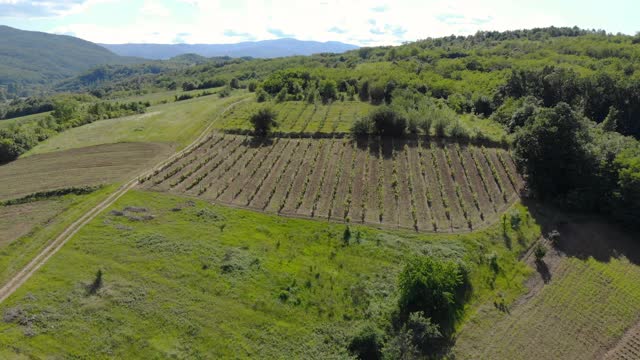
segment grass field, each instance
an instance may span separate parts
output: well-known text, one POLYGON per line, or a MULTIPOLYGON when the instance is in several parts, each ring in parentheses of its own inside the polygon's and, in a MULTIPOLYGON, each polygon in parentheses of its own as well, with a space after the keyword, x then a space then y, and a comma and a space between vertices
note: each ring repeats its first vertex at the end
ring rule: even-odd
POLYGON ((149 102, 152 106, 161 104, 174 102, 176 97, 182 95, 191 95, 195 97, 205 93, 211 93, 216 94, 225 87, 219 87, 217 88, 213 88, 202 90, 183 91, 182 89, 173 90, 157 89, 150 89, 147 93, 139 94, 131 94, 132 92, 119 93, 117 92, 109 96, 114 97, 107 101, 120 102, 149 102))
POLYGON ((124 180, 128 177, 134 177, 138 171, 151 167, 170 155, 173 150, 168 144, 150 143, 121 143, 101 145, 37 155, 23 158, 0 167, 0 181, 3 185, 0 189, 0 200, 17 198, 37 192, 72 187, 106 184, 124 180))
MULTIPOLYGON (((260 103, 253 101, 248 101, 226 113, 222 120, 216 124, 216 128, 223 130, 246 131, 252 129, 249 118, 259 107, 269 106, 276 112, 278 125, 275 131, 287 133, 325 134, 330 133, 349 133, 354 121, 367 115, 377 107, 366 102, 354 101, 337 101, 327 105, 319 103, 311 104, 299 101, 260 103)), ((498 144, 507 135, 503 127, 490 119, 483 119, 467 114, 458 117, 460 124, 468 130, 471 135, 482 131, 484 137, 498 144)))
MULTIPOLYGON (((562 238, 557 250, 551 250, 543 265, 537 265, 543 281, 531 281, 530 291, 506 312, 501 312, 489 303, 466 324, 458 338, 453 352, 456 358, 493 359, 601 359, 609 349, 613 348, 626 331, 640 320, 640 276, 639 249, 634 237, 625 234, 607 224, 581 222, 566 224, 560 227, 562 238)), ((610 354, 610 358, 637 359, 637 334, 632 330, 620 345, 610 354)))
POLYGON ((145 114, 100 121, 68 130, 41 143, 22 156, 24 157, 49 152, 79 148, 96 145, 124 142, 162 142, 175 144, 178 149, 185 147, 192 141, 228 106, 245 96, 243 92, 238 92, 230 97, 221 99, 215 95, 150 107, 145 114))
POLYGON ((14 124, 17 125, 30 122, 39 120, 45 117, 50 113, 48 112, 44 113, 42 113, 25 116, 16 118, 1 120, 0 121, 0 129, 3 128, 9 127, 14 124))
POLYGON ((261 141, 245 136, 216 134, 194 151, 171 164, 147 180, 143 185, 149 189, 182 193, 224 203, 291 216, 308 217, 438 232, 473 230, 497 220, 501 213, 517 200, 519 191, 523 185, 507 152, 501 149, 489 149, 446 142, 430 142, 422 137, 409 140, 370 138, 356 142, 344 139, 301 139, 279 138, 261 141))
MULTIPOLYGON (((370 110, 374 108, 372 104, 356 101, 348 101, 346 102, 335 102, 329 105, 317 104, 309 104, 305 102, 290 102, 274 103, 269 105, 277 112, 278 131, 302 133, 342 133, 349 132, 352 124, 356 119, 366 116, 370 110)), ((221 122, 215 126, 220 129, 231 129, 248 130, 252 128, 248 120, 252 113, 266 105, 252 101, 241 105, 226 113, 221 122)))
POLYGON ((3 317, 0 327, 0 357, 36 357, 149 358, 344 358, 347 340, 365 320, 381 318, 395 303, 396 276, 405 258, 420 254, 467 260, 474 291, 471 304, 496 297, 499 292, 511 300, 523 291, 522 283, 530 271, 516 258, 540 232, 522 206, 514 208, 523 219, 523 227, 516 232, 509 230, 505 235, 499 225, 470 235, 424 235, 403 231, 380 231, 365 227, 352 226, 353 238, 347 245, 342 236, 344 225, 282 217, 213 205, 198 200, 158 193, 132 191, 84 228, 29 281, 0 306, 3 317), (497 258, 501 269, 496 273, 486 260, 490 254, 497 258), (97 291, 90 291, 98 270, 102 271, 102 283, 97 291), (514 243, 510 250, 505 238, 514 243))
POLYGON ((18 221, 19 225, 13 224, 3 225, 6 230, 16 226, 19 230, 26 224, 29 228, 28 232, 12 230, 13 238, 0 246, 0 284, 4 284, 7 280, 27 263, 50 241, 84 213, 96 205, 115 189, 115 184, 99 190, 93 193, 79 196, 69 195, 45 201, 38 201, 22 205, 0 207, 0 211, 7 216, 7 223, 12 217, 18 221), (39 216, 40 212, 45 212, 47 216, 39 216), (25 233, 21 236, 17 237, 20 233, 25 233), (35 220, 44 220, 39 222, 35 220))

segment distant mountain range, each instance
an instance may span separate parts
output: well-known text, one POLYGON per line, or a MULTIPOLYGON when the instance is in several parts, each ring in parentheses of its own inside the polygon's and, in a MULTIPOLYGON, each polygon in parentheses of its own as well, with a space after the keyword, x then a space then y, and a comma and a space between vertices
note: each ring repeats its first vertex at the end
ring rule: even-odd
POLYGON ((106 64, 127 64, 145 61, 142 59, 136 59, 119 56, 101 46, 75 37, 38 32, 18 30, 7 26, 0 26, 0 86, 12 86, 17 83, 19 87, 40 84, 45 84, 72 76, 96 66, 106 64))
POLYGON ((100 45, 71 36, 50 34, 41 32, 25 31, 0 25, 0 101, 5 93, 11 96, 25 96, 42 87, 47 87, 60 80, 74 76, 101 65, 124 65, 142 63, 158 60, 172 59, 171 63, 197 64, 212 61, 211 57, 243 57, 268 58, 298 55, 308 55, 325 52, 341 53, 358 47, 338 42, 327 42, 301 41, 293 39, 285 39, 218 45, 194 45, 178 44, 174 45, 146 44, 100 45))
POLYGON ((238 57, 271 58, 298 55, 309 55, 326 52, 333 53, 340 53, 358 48, 357 46, 333 41, 327 42, 305 41, 287 38, 261 41, 253 42, 244 42, 233 44, 120 44, 99 44, 118 55, 144 58, 148 59, 161 60, 169 59, 184 54, 195 54, 207 57, 217 57, 221 56, 238 57))

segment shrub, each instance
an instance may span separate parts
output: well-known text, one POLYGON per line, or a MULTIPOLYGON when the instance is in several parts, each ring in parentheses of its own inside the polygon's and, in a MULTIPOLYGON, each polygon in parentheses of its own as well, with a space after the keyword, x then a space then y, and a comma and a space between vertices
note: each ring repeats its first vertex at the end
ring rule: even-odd
POLYGON ((466 128, 464 128, 460 122, 461 121, 455 120, 457 121, 452 122, 450 126, 449 127, 449 135, 454 138, 463 139, 467 139, 469 138, 469 134, 466 128))
POLYGON ((256 95, 256 101, 260 103, 261 102, 265 102, 268 98, 268 93, 262 89, 258 89, 255 93, 256 95))
POLYGON ((231 95, 231 91, 232 91, 230 87, 226 87, 218 93, 219 97, 222 98, 227 97, 231 95))
POLYGON ((365 136, 373 132, 373 125, 369 117, 363 117, 365 118, 360 118, 355 121, 352 125, 350 132, 354 137, 365 136))
POLYGON ((546 254, 547 250, 546 249, 542 244, 538 243, 534 251, 534 255, 537 262, 543 261, 542 260, 546 254))
POLYGON ((522 220, 520 213, 517 211, 513 211, 510 215, 510 222, 512 229, 517 230, 519 229, 521 224, 522 220))
POLYGON ((248 85, 248 91, 251 92, 255 92, 257 88, 257 82, 255 81, 250 81, 248 85))
POLYGON ((433 124, 434 132, 435 130, 435 135, 438 137, 444 137, 446 134, 446 130, 448 123, 446 119, 441 117, 436 119, 433 124))
POLYGON ((466 270, 457 262, 440 260, 432 257, 416 257, 406 264, 399 277, 399 288, 400 294, 399 305, 401 313, 407 316, 411 313, 420 311, 438 326, 443 333, 449 333, 453 328, 457 310, 462 306, 464 291, 468 284, 466 270))
POLYGON ((426 117, 418 121, 418 126, 422 131, 425 135, 429 136, 431 131, 432 124, 433 122, 431 118, 427 117, 426 117))
POLYGON ((280 103, 285 101, 287 97, 287 90, 286 88, 282 88, 282 89, 276 96, 275 100, 280 103))
POLYGON ((277 113, 270 108, 266 107, 260 109, 255 113, 251 116, 249 120, 254 128, 255 134, 262 136, 267 135, 271 129, 277 125, 276 116, 277 118, 277 113))
POLYGON ((367 324, 361 328, 359 332, 352 338, 348 346, 348 351, 358 359, 376 360, 381 358, 381 351, 383 344, 383 332, 379 329, 371 324, 367 324))
POLYGON ((412 341, 424 354, 434 347, 434 341, 443 338, 438 325, 432 323, 431 319, 424 316, 424 312, 417 312, 411 313, 405 325, 408 330, 410 330, 413 338, 412 341))
POLYGON ((101 269, 99 269, 96 274, 94 281, 90 284, 88 285, 87 290, 88 295, 95 295, 100 288, 102 287, 103 283, 103 274, 101 269))
POLYGON ((369 115, 369 117, 374 129, 375 133, 382 136, 400 136, 405 134, 407 126, 407 121, 401 114, 386 106, 385 106, 374 109, 369 115))
POLYGON ((351 237, 351 232, 349 226, 346 226, 346 227, 343 234, 343 241, 345 245, 349 245, 349 244, 351 237))

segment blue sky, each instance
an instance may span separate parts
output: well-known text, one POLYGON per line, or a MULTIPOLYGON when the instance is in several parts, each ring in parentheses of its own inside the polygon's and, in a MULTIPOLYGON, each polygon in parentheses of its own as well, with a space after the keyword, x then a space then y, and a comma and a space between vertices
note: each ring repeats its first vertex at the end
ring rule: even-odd
POLYGON ((640 30, 640 0, 568 0, 524 0, 520 1, 494 0, 477 1, 469 0, 447 1, 422 0, 368 1, 320 0, 316 1, 290 0, 15 0, 0 0, 0 24, 27 30, 33 30, 72 35, 99 43, 231 43, 250 40, 262 40, 286 37, 322 41, 337 40, 362 46, 373 45, 390 45, 431 37, 472 34, 479 30, 504 30, 548 26, 578 26, 584 28, 604 29, 608 32, 634 34, 640 30))

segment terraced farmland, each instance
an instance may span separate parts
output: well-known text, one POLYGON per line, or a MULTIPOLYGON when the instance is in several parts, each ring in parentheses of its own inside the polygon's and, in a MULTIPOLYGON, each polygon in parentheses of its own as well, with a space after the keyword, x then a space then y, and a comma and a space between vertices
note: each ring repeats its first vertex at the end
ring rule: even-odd
POLYGON ((223 134, 213 134, 204 142, 184 156, 165 166, 147 179, 142 179, 143 187, 153 190, 185 194, 226 204, 291 216, 370 224, 427 231, 444 232, 473 230, 496 220, 502 212, 517 200, 522 183, 507 152, 501 149, 461 145, 456 143, 434 142, 421 138, 403 140, 388 138, 372 138, 354 141, 348 139, 277 138, 261 141, 247 136, 223 134))

